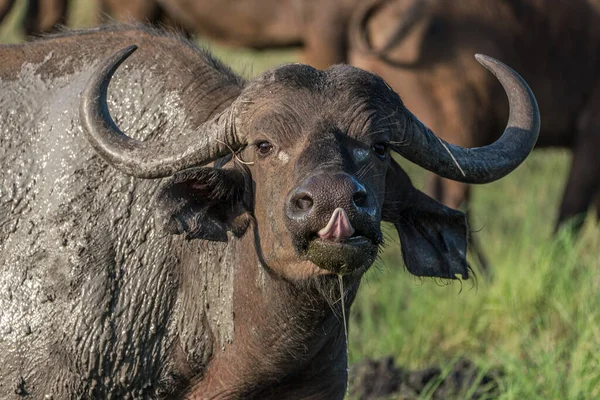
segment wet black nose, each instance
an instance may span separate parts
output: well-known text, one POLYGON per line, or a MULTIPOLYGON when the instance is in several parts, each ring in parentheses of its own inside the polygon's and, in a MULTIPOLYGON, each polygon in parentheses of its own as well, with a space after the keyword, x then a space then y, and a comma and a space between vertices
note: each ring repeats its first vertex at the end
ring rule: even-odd
POLYGON ((314 214, 319 215, 330 216, 335 208, 341 207, 348 211, 364 208, 368 206, 368 198, 366 188, 352 176, 344 173, 331 174, 321 173, 310 177, 294 191, 289 200, 288 215, 290 218, 295 220, 304 219, 314 214))

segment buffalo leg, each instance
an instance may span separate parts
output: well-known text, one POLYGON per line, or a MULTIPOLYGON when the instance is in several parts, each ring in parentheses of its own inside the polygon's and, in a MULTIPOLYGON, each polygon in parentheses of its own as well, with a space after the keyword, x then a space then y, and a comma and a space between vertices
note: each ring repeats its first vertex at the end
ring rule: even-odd
POLYGON ((346 62, 348 57, 348 47, 347 34, 350 11, 339 5, 344 2, 332 1, 325 1, 323 2, 317 2, 313 5, 312 16, 305 31, 304 48, 302 59, 303 62, 318 69, 325 69, 331 65, 346 62))
POLYGON ((600 158, 598 154, 600 143, 591 143, 587 141, 581 141, 576 147, 574 151, 571 169, 561 204, 556 229, 568 223, 574 234, 578 233, 583 224, 589 207, 594 199, 600 188, 600 158))
POLYGON ((600 144, 600 115, 596 112, 600 106, 600 86, 597 86, 593 93, 585 110, 578 122, 578 133, 573 152, 572 165, 561 203, 556 229, 568 223, 574 234, 578 233, 585 219, 586 214, 596 195, 600 193, 600 158, 599 154, 600 144))
POLYGON ((123 22, 137 22, 155 24, 159 21, 162 16, 161 9, 155 0, 133 0, 129 1, 117 0, 100 0, 100 6, 103 14, 103 18, 109 17, 115 20, 123 22))
POLYGON ((13 6, 14 2, 14 0, 0 0, 0 24, 4 19, 10 12, 13 6))
POLYGON ((24 23, 24 28, 26 36, 34 36, 54 31, 58 26, 66 24, 67 12, 67 0, 28 0, 24 23))
POLYGON ((470 193, 470 188, 468 184, 458 182, 443 178, 433 174, 429 174, 426 185, 426 193, 433 198, 452 208, 458 209, 459 208, 467 203, 470 193))

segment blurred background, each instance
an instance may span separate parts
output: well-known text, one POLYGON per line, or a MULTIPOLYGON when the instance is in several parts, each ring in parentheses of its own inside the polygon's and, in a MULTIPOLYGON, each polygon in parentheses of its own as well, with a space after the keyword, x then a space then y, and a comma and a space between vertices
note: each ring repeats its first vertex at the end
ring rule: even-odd
MULTIPOLYGON (((373 385, 383 374, 404 383, 388 386, 389 398, 600 399, 600 228, 595 209, 578 219, 573 230, 571 222, 554 234, 560 204, 572 161, 570 149, 536 149, 528 160, 512 174, 497 182, 472 188, 469 202, 460 205, 469 212, 472 233, 484 261, 475 254, 470 258, 477 280, 449 282, 413 278, 404 268, 396 234, 388 227, 386 249, 374 267, 367 273, 351 312, 349 343, 350 363, 368 371, 354 381, 365 387, 355 389, 354 398, 375 398, 373 385), (457 382, 458 393, 443 392, 451 379, 457 382), (365 364, 365 360, 376 360, 390 356, 379 363, 365 364), (480 271, 485 263, 489 272, 480 271)), ((211 34, 209 27, 189 29, 190 23, 167 15, 150 0, 130 1, 143 7, 138 17, 131 10, 117 11, 120 2, 83 0, 35 2, 0 0, 0 19, 4 10, 8 10, 0 25, 0 43, 17 43, 53 29, 56 22, 77 29, 92 27, 110 18, 129 20, 132 16, 140 20, 182 29, 246 77, 252 77, 272 66, 288 62, 307 61, 321 68, 333 62, 351 61, 346 44, 338 48, 315 45, 305 36, 303 42, 290 35, 273 44, 248 38, 257 28, 252 26, 238 35, 211 34), (31 4, 37 5, 33 11, 28 9, 31 4)), ((418 188, 426 189, 426 172, 400 159, 418 188)), ((347 0, 342 16, 355 11, 360 2, 347 0)), ((583 54, 584 59, 597 59, 600 47, 590 47, 590 54, 583 54)), ((274 12, 276 0, 272 0, 263 13, 274 12)), ((348 23, 344 25, 343 36, 348 37, 348 23)), ((239 5, 239 13, 249 12, 239 5)), ((395 78, 387 71, 386 80, 395 78)), ((251 0, 248 7, 259 3, 251 0)), ((275 14, 272 18, 285 18, 275 14)))

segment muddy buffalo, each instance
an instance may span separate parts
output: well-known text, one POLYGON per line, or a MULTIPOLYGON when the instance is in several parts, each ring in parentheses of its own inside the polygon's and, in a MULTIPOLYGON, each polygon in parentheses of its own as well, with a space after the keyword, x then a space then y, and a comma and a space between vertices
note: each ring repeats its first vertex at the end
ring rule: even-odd
MULTIPOLYGON (((496 128, 506 119, 504 94, 495 81, 482 73, 470 55, 475 52, 489 54, 510 64, 522 74, 537 95, 544 124, 537 147, 564 147, 573 150, 572 166, 559 211, 557 227, 570 219, 575 228, 579 228, 590 205, 597 199, 596 207, 600 214, 600 158, 597 153, 600 143, 600 30, 600 16, 597 11, 597 2, 583 0, 376 0, 368 3, 353 17, 351 63, 381 75, 400 94, 407 105, 441 136, 450 142, 469 147, 487 145, 497 138, 496 128)), ((429 193, 450 207, 458 207, 469 197, 468 185, 432 176, 428 189, 429 193)))
POLYGON ((342 64, 322 72, 298 63, 277 67, 252 80, 244 80, 202 50, 180 38, 131 27, 112 27, 64 34, 26 44, 0 47, 0 268, 0 398, 26 394, 34 398, 305 398, 342 399, 346 388, 347 366, 344 320, 362 276, 375 259, 382 244, 381 221, 391 222, 399 232, 406 269, 415 275, 453 279, 470 275, 465 258, 467 229, 465 215, 440 204, 414 188, 406 174, 390 156, 391 150, 437 173, 470 183, 490 182, 506 175, 524 160, 535 144, 540 123, 534 96, 521 78, 507 66, 483 55, 478 58, 506 86, 511 112, 504 135, 490 147, 463 149, 440 140, 405 107, 399 97, 376 75, 342 64))

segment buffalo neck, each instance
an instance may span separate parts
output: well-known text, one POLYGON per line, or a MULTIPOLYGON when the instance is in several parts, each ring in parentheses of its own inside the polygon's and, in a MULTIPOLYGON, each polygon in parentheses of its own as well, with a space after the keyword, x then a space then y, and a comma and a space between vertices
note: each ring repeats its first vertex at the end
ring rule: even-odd
MULTIPOLYGON (((233 297, 234 319, 234 333, 231 341, 224 343, 215 343, 213 355, 206 373, 187 397, 197 399, 262 398, 303 398, 328 399, 343 398, 347 380, 347 347, 340 303, 329 300, 322 293, 323 289, 339 295, 337 275, 321 278, 321 290, 309 283, 291 282, 279 276, 261 261, 255 233, 250 230, 241 238, 230 242, 229 246, 235 246, 236 262, 233 297)), ((345 297, 346 315, 358 287, 358 281, 349 285, 349 292, 345 297)))

